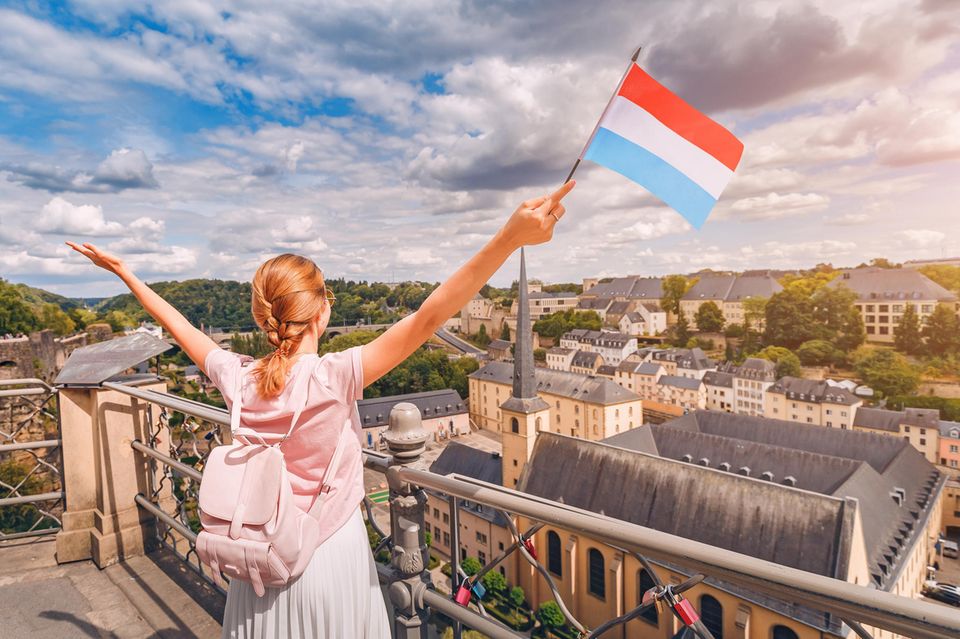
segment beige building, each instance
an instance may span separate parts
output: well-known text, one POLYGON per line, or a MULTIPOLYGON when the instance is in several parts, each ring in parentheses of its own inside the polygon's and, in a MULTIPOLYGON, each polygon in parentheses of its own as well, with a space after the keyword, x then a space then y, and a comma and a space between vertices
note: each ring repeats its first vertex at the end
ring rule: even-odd
POLYGON ((666 375, 661 375, 656 384, 657 394, 656 399, 659 403, 679 408, 686 412, 706 408, 706 388, 702 380, 694 378, 666 375))
MULTIPOLYGON (((545 316, 554 313, 578 308, 579 299, 576 293, 569 292, 551 293, 542 292, 542 286, 537 283, 530 283, 528 302, 531 321, 535 322, 545 316)), ((511 307, 511 315, 516 318, 518 301, 515 299, 511 307)))
POLYGON ((618 327, 621 333, 633 336, 655 336, 665 331, 667 327, 667 313, 654 303, 637 303, 634 309, 619 318, 618 327))
POLYGON ((733 387, 734 383, 734 375, 730 373, 714 371, 707 371, 703 378, 706 396, 706 409, 727 412, 734 412, 735 408, 735 396, 733 387))
POLYGON ((939 451, 940 415, 937 409, 906 408, 901 411, 859 407, 856 412, 853 428, 857 430, 898 437, 906 440, 922 453, 927 460, 935 465, 940 461, 939 451))
POLYGON ((615 366, 637 350, 637 338, 617 331, 578 329, 574 329, 560 336, 559 347, 600 354, 604 363, 615 366))
MULTIPOLYGON (((645 426, 597 443, 550 433, 540 434, 519 484, 520 491, 795 568, 911 597, 918 597, 941 525, 941 499, 945 477, 904 441, 847 430, 819 429, 813 434, 808 425, 701 410, 660 426, 645 426), (904 520, 915 521, 905 535, 899 530, 904 520), (833 523, 811 528, 813 520, 833 523), (915 520, 906 509, 918 512, 915 520), (768 534, 755 535, 759 527, 768 534)), ((583 534, 548 525, 535 534, 535 547, 573 614, 591 628, 635 606, 652 583, 636 559, 583 534)), ((708 628, 718 637, 752 639, 821 639, 848 636, 839 619, 709 579, 687 593, 708 628)), ((607 633, 620 639, 669 639, 683 629, 668 611, 653 612, 607 633)), ((550 599, 544 579, 522 563, 517 574, 530 602, 550 599)), ((672 567, 657 566, 661 577, 675 584, 689 576, 672 567)), ((896 635, 871 629, 877 639, 889 639, 896 635)), ((521 519, 521 530, 532 524, 521 519)))
POLYGON ((855 305, 863 320, 867 340, 876 342, 891 343, 895 341, 895 330, 908 306, 913 306, 921 322, 934 312, 938 304, 945 304, 956 312, 960 312, 960 304, 956 295, 934 282, 918 271, 910 268, 896 269, 862 268, 847 270, 830 282, 829 286, 844 286, 857 295, 855 305))
POLYGON ((824 381, 811 380, 787 376, 778 380, 766 390, 764 397, 764 416, 774 419, 782 419, 821 426, 844 429, 852 428, 856 411, 862 404, 863 400, 841 387, 833 386, 824 381))
POLYGON ((706 275, 700 278, 681 299, 680 306, 687 320, 694 326, 694 317, 702 304, 709 302, 715 303, 722 313, 727 324, 743 324, 745 320, 743 302, 751 298, 767 298, 784 289, 769 272, 748 272, 741 275, 706 275))
MULTIPOLYGON (((639 426, 642 422, 642 399, 635 393, 620 387, 617 383, 602 377, 591 377, 571 372, 535 368, 536 394, 550 406, 549 426, 542 424, 541 429, 596 440, 639 426)), ((502 362, 490 362, 469 376, 469 403, 471 420, 480 427, 496 432, 503 432, 501 405, 511 396, 514 368, 513 364, 502 362)))
MULTIPOLYGON (((511 544, 511 535, 503 514, 498 510, 461 499, 459 513, 460 535, 460 561, 469 556, 477 558, 484 565, 511 544)), ((429 471, 440 474, 456 473, 498 485, 502 484, 502 459, 499 453, 493 453, 481 450, 456 442, 450 442, 431 465, 429 471)), ((447 496, 432 490, 427 490, 428 501, 425 513, 425 524, 432 537, 431 548, 444 558, 450 560, 451 544, 450 510, 447 496)), ((516 583, 515 562, 502 562, 498 569, 510 582, 516 583)))
POLYGON ((638 395, 644 400, 654 400, 657 396, 657 383, 662 376, 667 374, 666 369, 658 363, 647 361, 633 361, 629 359, 621 363, 617 368, 614 379, 620 386, 638 395))
POLYGON ((758 416, 763 416, 765 408, 764 404, 766 391, 776 382, 776 368, 773 362, 758 358, 747 358, 743 364, 724 363, 718 367, 719 372, 733 374, 733 395, 734 401, 733 412, 741 415, 758 416))

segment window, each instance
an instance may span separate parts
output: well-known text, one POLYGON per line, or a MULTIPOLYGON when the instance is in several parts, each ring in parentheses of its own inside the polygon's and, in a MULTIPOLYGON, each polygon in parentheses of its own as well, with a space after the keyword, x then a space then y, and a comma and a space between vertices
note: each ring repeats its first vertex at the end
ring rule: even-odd
POLYGON ((445 512, 444 511, 442 518, 444 524, 449 524, 449 513, 445 512))
POLYGON ((827 421, 826 424, 827 427, 832 427, 832 423, 831 421, 827 421))
POLYGON ((713 597, 709 595, 703 595, 700 599, 700 612, 703 623, 711 633, 715 639, 723 639, 723 613, 721 604, 713 597))
POLYGON ((925 446, 926 445, 926 441, 925 438, 920 438, 920 444, 921 446, 925 446))
MULTIPOLYGON (((638 606, 642 601, 643 594, 655 586, 655 584, 653 580, 645 569, 641 569, 638 573, 639 586, 638 587, 638 606)), ((655 626, 658 626, 658 614, 656 606, 652 606, 641 614, 641 618, 655 626)))
POLYGON ((433 508, 433 516, 435 519, 439 519, 440 515, 438 508, 433 508))
POLYGON ((889 305, 879 305, 878 310, 878 312, 883 313, 888 313, 889 311, 889 305))
POLYGON ((957 445, 950 445, 949 449, 951 453, 955 453, 960 452, 960 450, 957 445))
POLYGON ((518 461, 519 460, 515 459, 513 461, 513 466, 516 467, 518 466, 518 461))
POLYGON ((486 565, 486 557, 484 552, 482 551, 478 551, 478 559, 481 564, 482 565, 486 565))
POLYGON ((772 639, 799 639, 798 635, 791 629, 782 625, 775 625, 772 630, 772 639))
POLYGON ((541 431, 542 429, 542 419, 541 417, 537 417, 535 421, 535 427, 537 432, 541 431))
POLYGON ((880 326, 879 329, 879 334, 882 335, 888 335, 889 333, 889 327, 887 326, 880 326))
POLYGON ((514 417, 512 418, 511 419, 511 428, 513 433, 519 433, 519 423, 518 418, 514 417))
POLYGON ((500 542, 498 542, 498 550, 502 552, 504 549, 504 545, 502 541, 500 542))
POLYGON ((588 565, 589 578, 588 591, 592 594, 602 599, 605 599, 605 584, 604 561, 602 553, 594 548, 590 548, 588 554, 588 565))
POLYGON ((552 530, 547 533, 548 567, 549 571, 558 577, 562 577, 562 557, 560 536, 552 530))
POLYGON ((439 539, 440 535, 440 530, 438 526, 434 526, 433 529, 433 540, 439 539))

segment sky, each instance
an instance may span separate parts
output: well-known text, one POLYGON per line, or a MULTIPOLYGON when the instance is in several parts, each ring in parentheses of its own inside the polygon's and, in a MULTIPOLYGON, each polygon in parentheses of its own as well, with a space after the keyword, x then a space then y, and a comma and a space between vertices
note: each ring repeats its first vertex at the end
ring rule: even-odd
MULTIPOLYGON (((551 283, 625 274, 654 275, 700 269, 806 268, 820 262, 851 266, 880 255, 897 261, 960 255, 960 3, 953 0, 660 1, 336 0, 272 3, 224 0, 0 2, 0 277, 72 296, 106 296, 124 291, 123 283, 72 253, 63 240, 90 241, 120 254, 146 282, 199 277, 248 280, 262 260, 290 251, 312 257, 328 276, 372 281, 443 280, 487 242, 521 201, 556 189, 580 152, 636 47, 642 45, 640 65, 683 99, 733 131, 746 144, 742 162, 706 225, 697 232, 642 188, 605 168, 584 163, 552 242, 527 249, 528 274, 551 283)), ((490 281, 506 286, 517 274, 516 254, 490 281)))

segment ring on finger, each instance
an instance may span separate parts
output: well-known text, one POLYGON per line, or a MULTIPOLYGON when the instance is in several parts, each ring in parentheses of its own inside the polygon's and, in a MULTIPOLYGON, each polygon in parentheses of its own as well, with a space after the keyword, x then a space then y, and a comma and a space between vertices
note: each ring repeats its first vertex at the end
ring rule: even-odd
POLYGON ((560 220, 560 219, 555 213, 551 212, 550 211, 549 215, 553 216, 558 223, 560 220))

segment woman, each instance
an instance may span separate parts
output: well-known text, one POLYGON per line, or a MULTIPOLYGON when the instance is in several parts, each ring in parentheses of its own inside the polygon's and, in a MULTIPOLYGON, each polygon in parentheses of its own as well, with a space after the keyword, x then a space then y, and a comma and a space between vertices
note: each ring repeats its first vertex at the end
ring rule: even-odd
MULTIPOLYGON (((390 371, 423 344, 446 320, 464 306, 518 247, 547 242, 565 210, 560 200, 575 186, 570 181, 552 195, 524 201, 489 242, 425 300, 422 306, 367 344, 318 357, 318 341, 328 322, 334 297, 326 290, 321 270, 309 259, 285 253, 260 265, 253 279, 252 315, 276 350, 254 364, 250 375, 240 378, 241 363, 251 358, 224 351, 132 273, 121 260, 89 243, 67 245, 122 279, 150 315, 171 334, 184 351, 218 387, 229 406, 239 399, 243 426, 266 436, 284 434, 297 407, 304 406, 299 425, 282 447, 298 506, 307 511, 314 500, 325 470, 342 435, 344 423, 353 419, 355 401, 362 398, 362 389, 390 371)), ((361 447, 358 438, 346 436, 342 456, 321 511, 321 541, 303 575, 283 588, 268 588, 264 597, 257 597, 249 583, 234 579, 230 583, 223 623, 223 638, 389 638, 389 624, 359 506, 364 494, 361 447)))

